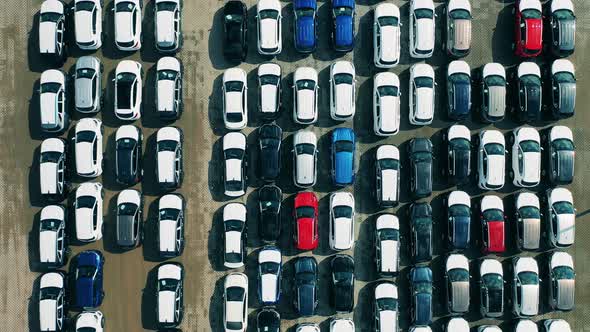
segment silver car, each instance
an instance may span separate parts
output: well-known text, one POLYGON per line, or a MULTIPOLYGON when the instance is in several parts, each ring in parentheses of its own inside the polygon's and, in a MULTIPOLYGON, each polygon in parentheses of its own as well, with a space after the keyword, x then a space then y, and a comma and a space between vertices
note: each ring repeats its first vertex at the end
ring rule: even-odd
POLYGON ((565 252, 555 252, 550 256, 549 263, 549 274, 550 280, 549 297, 550 305, 554 310, 567 311, 574 309, 575 287, 575 275, 574 264, 572 256, 565 252))
POLYGON ((446 298, 448 311, 452 314, 463 314, 469 312, 470 298, 470 276, 468 259, 464 255, 458 254, 452 254, 447 257, 446 263, 445 278, 447 286, 446 298))
POLYGON ((103 104, 102 91, 102 78, 103 66, 100 61, 100 60, 93 56, 83 56, 77 60, 74 74, 75 88, 75 107, 78 112, 85 113, 95 113, 101 110, 103 104))

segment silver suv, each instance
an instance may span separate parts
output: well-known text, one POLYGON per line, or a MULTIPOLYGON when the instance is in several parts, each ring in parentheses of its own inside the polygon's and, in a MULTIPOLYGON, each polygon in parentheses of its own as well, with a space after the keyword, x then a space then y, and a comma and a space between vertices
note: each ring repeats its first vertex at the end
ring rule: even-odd
POLYGON ((100 60, 93 56, 83 56, 77 60, 74 74, 75 88, 75 107, 78 112, 85 113, 95 113, 101 110, 103 104, 102 91, 102 78, 103 66, 100 61, 100 60))

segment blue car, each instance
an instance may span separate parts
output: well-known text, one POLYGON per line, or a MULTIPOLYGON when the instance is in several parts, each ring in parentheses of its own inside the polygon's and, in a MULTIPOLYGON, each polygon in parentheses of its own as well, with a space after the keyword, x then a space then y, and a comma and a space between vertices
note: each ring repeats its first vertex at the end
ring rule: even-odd
POLYGON ((100 251, 94 250, 89 250, 81 252, 76 258, 75 263, 74 275, 75 279, 75 307, 84 309, 85 308, 95 308, 101 305, 104 297, 103 286, 103 276, 104 256, 100 251))
POLYGON ((293 6, 295 19, 294 40, 295 47, 298 52, 305 53, 309 53, 314 52, 317 46, 317 31, 318 27, 317 16, 317 0, 293 0, 293 6))
POLYGON ((355 0, 332 0, 333 29, 332 34, 333 48, 339 52, 349 52, 354 48, 355 20, 355 0))
POLYGON ((355 176, 355 135, 353 130, 349 128, 338 128, 333 131, 332 136, 332 175, 333 181, 336 186, 344 186, 353 184, 355 176))
POLYGON ((427 267, 413 267, 410 272, 411 292, 413 295, 411 310, 412 324, 421 326, 424 325, 429 325, 432 323, 433 311, 433 279, 432 270, 427 267))

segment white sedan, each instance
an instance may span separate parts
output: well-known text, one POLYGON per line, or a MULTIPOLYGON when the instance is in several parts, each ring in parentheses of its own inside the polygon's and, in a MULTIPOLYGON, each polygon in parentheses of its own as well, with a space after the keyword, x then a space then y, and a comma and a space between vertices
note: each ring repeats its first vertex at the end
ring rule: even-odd
POLYGON ((319 91, 318 80, 318 74, 315 69, 308 67, 300 67, 294 72, 293 97, 293 115, 295 123, 304 124, 311 124, 316 122, 318 117, 318 95, 319 91))
POLYGON ((96 241, 102 238, 103 234, 102 225, 103 227, 103 203, 104 191, 101 183, 95 183, 87 182, 81 184, 76 190, 74 206, 75 208, 75 227, 77 240, 83 242, 89 242, 96 241))
POLYGON ((245 128, 248 122, 247 101, 247 76, 245 70, 238 68, 230 68, 225 71, 223 75, 222 92, 223 90, 223 111, 225 127, 230 130, 239 130, 245 128))
POLYGON ((546 222, 549 227, 549 235, 550 241, 553 247, 562 248, 568 247, 574 244, 576 211, 574 207, 573 197, 572 192, 565 188, 555 188, 547 190, 547 207, 546 222))
POLYGON ((401 22, 399 9, 394 3, 383 2, 376 7, 374 12, 373 33, 373 41, 374 51, 373 60, 377 68, 390 68, 395 66, 399 63, 400 57, 400 38, 401 22))
POLYGON ((65 56, 66 24, 65 7, 63 2, 58 0, 47 0, 42 3, 39 18, 38 34, 39 52, 43 55, 50 55, 56 59, 60 60, 65 56))
POLYGON ((281 251, 277 248, 273 246, 268 246, 261 249, 258 256, 259 297, 262 304, 266 306, 270 305, 274 305, 279 301, 281 293, 281 272, 282 266, 281 251))
POLYGON ((354 241, 354 225, 355 209, 354 198, 351 193, 343 192, 332 193, 330 197, 330 235, 329 242, 331 250, 346 250, 352 248, 354 241))
POLYGON ((431 57, 434 51, 435 41, 435 21, 434 4, 432 0, 412 0, 410 6, 410 29, 409 37, 410 55, 414 58, 427 58, 431 57))
POLYGON ((88 331, 95 332, 104 332, 105 319, 101 311, 83 311, 77 316, 75 324, 76 332, 84 332, 88 331))
POLYGON ((100 120, 93 118, 82 118, 77 124, 75 128, 74 142, 75 148, 75 160, 77 175, 84 177, 96 177, 102 174, 103 168, 103 151, 102 147, 103 141, 103 130, 102 123, 100 120))
POLYGON ((479 188, 487 190, 496 190, 500 189, 504 186, 505 178, 505 156, 506 152, 505 145, 505 139, 501 132, 494 130, 485 130, 480 133, 479 138, 478 163, 478 184, 479 188))
POLYGON ((293 155, 294 160, 293 163, 293 179, 296 186, 300 188, 308 188, 315 185, 317 176, 317 136, 312 131, 304 130, 300 130, 294 135, 293 146, 294 144, 293 155))
POLYGON ((532 187, 536 186, 540 183, 541 169, 541 156, 540 135, 536 129, 529 127, 522 127, 515 130, 511 138, 513 142, 512 153, 512 162, 513 184, 519 187, 532 187))
POLYGON ((572 332, 572 330, 570 324, 566 321, 562 319, 547 319, 549 320, 545 320, 543 324, 546 332, 572 332))
POLYGON ((223 310, 223 323, 225 332, 237 331, 238 332, 243 332, 247 330, 248 320, 248 279, 246 275, 242 273, 231 273, 225 277, 223 299, 224 299, 223 310))
POLYGON ((351 120, 354 116, 355 112, 356 88, 356 77, 354 65, 348 61, 337 61, 330 66, 330 107, 332 120, 341 121, 351 120))
POLYGON ((102 0, 75 0, 74 7, 75 41, 78 47, 83 50, 95 50, 101 47, 103 39, 102 30, 102 0))
POLYGON ((375 135, 382 136, 396 135, 399 131, 400 121, 400 100, 401 94, 399 77, 395 73, 387 72, 375 74, 373 82, 373 128, 375 135))
POLYGON ((435 89, 435 73, 433 67, 427 64, 414 64, 410 69, 409 115, 409 120, 412 125, 427 125, 432 123, 434 115, 435 89))
POLYGON ((184 308, 183 295, 184 267, 179 263, 166 263, 159 266, 157 272, 157 323, 160 328, 172 328, 178 326, 182 321, 184 308))
POLYGON ((59 272, 49 272, 42 275, 39 282, 38 313, 38 329, 41 331, 60 331, 64 328, 66 316, 66 304, 67 300, 65 290, 66 281, 63 273, 58 271, 59 272))
POLYGON ((116 117, 122 120, 136 120, 141 117, 142 105, 142 78, 143 74, 142 65, 138 62, 130 60, 123 60, 116 66, 115 81, 115 88, 114 109, 116 117))
POLYGON ((241 203, 229 203, 224 207, 223 212, 224 240, 224 266, 227 268, 238 268, 244 266, 246 255, 246 206, 241 203))
POLYGON ((229 132, 223 138, 224 178, 224 194, 229 197, 239 197, 245 194, 247 185, 246 184, 246 136, 239 132, 229 132))
POLYGON ((180 61, 173 57, 163 57, 157 61, 156 101, 157 112, 160 117, 164 119, 176 119, 180 117, 183 108, 182 91, 182 67, 180 61))
POLYGON ((282 47, 282 24, 281 5, 279 0, 259 0, 256 7, 257 15, 256 15, 258 31, 258 52, 263 55, 273 55, 281 53, 282 47))
POLYGON ((124 51, 136 51, 140 49, 142 45, 142 10, 141 12, 142 5, 141 0, 114 0, 114 7, 115 39, 115 43, 119 50, 124 51))

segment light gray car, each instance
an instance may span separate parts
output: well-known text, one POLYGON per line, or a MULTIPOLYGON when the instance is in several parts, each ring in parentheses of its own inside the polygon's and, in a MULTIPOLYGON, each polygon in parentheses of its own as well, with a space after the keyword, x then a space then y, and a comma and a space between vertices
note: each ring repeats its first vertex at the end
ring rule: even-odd
POLYGON ((83 56, 78 59, 76 63, 74 76, 75 86, 75 107, 78 112, 85 113, 97 113, 102 107, 103 102, 102 93, 102 78, 103 66, 100 61, 100 60, 93 56, 83 56))
POLYGON ((549 274, 550 280, 549 299, 551 307, 555 310, 568 311, 574 309, 575 287, 575 275, 574 264, 572 256, 565 252, 556 251, 550 256, 549 263, 549 274))

